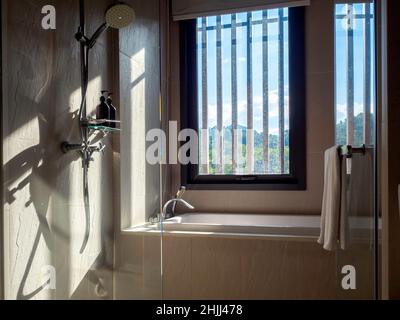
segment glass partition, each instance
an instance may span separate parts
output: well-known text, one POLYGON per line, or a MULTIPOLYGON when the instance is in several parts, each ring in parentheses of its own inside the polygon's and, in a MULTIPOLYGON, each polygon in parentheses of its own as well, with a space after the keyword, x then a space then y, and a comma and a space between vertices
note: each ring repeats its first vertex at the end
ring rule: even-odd
POLYGON ((375 168, 376 156, 376 92, 375 33, 375 6, 373 1, 358 2, 338 3, 335 8, 336 51, 336 142, 340 145, 349 145, 355 147, 366 146, 366 154, 354 154, 350 159, 344 158, 342 162, 342 201, 344 218, 342 222, 346 231, 346 238, 343 250, 337 251, 338 294, 340 299, 375 299, 376 295, 377 227, 376 204, 376 173, 375 168))

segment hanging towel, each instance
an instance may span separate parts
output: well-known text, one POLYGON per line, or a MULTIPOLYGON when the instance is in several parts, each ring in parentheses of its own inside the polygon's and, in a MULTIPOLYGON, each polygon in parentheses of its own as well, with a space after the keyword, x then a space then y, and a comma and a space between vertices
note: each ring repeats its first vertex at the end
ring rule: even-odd
POLYGON ((322 245, 325 250, 332 251, 336 249, 338 243, 341 211, 341 164, 340 162, 341 158, 339 154, 339 147, 336 146, 329 149, 325 152, 325 162, 324 185, 324 190, 321 223, 321 234, 318 243, 322 245))

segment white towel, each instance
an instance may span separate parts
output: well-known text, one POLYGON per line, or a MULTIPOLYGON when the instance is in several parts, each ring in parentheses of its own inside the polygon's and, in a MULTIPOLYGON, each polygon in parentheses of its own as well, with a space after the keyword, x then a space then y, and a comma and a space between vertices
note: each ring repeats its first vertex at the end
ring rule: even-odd
POLYGON ((321 234, 318 243, 323 245, 324 249, 330 251, 335 250, 337 246, 339 237, 340 237, 339 232, 341 209, 341 158, 339 154, 339 147, 335 146, 325 152, 325 163, 324 186, 324 190, 321 223, 321 234))

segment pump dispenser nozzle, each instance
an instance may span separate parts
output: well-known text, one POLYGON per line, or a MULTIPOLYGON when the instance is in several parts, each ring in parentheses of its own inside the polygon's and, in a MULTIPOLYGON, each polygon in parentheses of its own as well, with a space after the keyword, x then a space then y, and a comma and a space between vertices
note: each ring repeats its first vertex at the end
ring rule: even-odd
MULTIPOLYGON (((108 98, 107 98, 106 102, 110 110, 110 116, 109 120, 114 121, 116 120, 116 117, 117 111, 113 104, 112 97, 113 92, 109 92, 108 94, 108 98)), ((116 128, 116 123, 114 122, 110 122, 109 126, 112 128, 116 128)))

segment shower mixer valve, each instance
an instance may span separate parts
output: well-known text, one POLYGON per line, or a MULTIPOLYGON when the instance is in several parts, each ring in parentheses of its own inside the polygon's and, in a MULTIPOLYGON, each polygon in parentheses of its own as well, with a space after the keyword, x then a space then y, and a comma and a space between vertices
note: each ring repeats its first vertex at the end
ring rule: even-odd
POLYGON ((77 151, 81 153, 83 157, 84 163, 84 164, 89 165, 91 161, 94 161, 93 157, 93 153, 98 152, 100 152, 104 154, 104 151, 106 147, 106 145, 102 143, 101 142, 95 145, 91 145, 83 143, 84 144, 70 144, 67 142, 63 142, 61 145, 61 149, 63 153, 67 153, 71 151, 77 151))
POLYGON ((61 149, 63 153, 67 153, 71 151, 75 151, 88 152, 92 154, 95 152, 103 152, 106 147, 107 146, 102 143, 101 142, 96 145, 89 145, 84 143, 82 144, 70 144, 67 142, 63 142, 61 145, 61 149))

